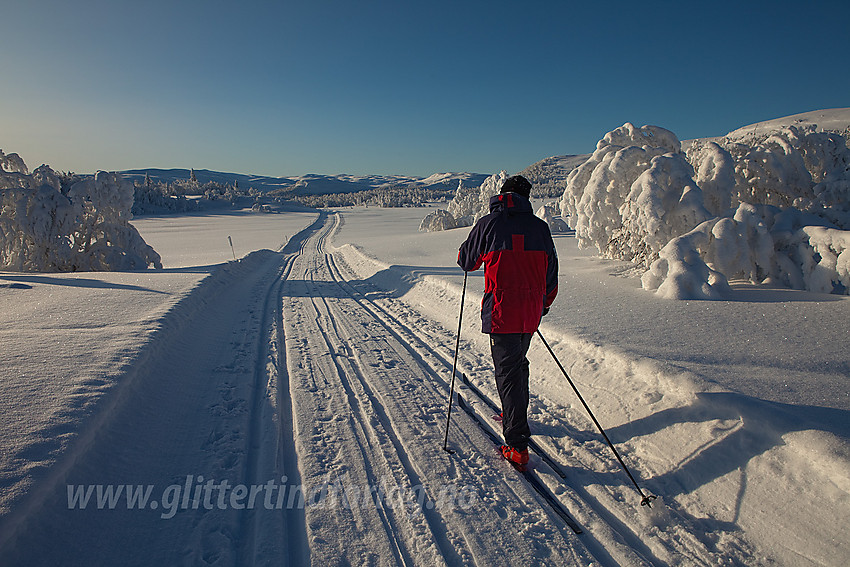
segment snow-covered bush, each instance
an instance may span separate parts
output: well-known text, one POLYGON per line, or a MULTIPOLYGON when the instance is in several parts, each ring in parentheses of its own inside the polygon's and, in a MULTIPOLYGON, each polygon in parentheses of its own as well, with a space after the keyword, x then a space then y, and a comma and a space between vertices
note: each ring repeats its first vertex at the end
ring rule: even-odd
POLYGON ((673 132, 654 126, 635 127, 630 122, 607 134, 597 145, 597 149, 588 160, 570 174, 561 202, 562 215, 568 216, 581 246, 595 246, 604 257, 640 262, 648 265, 671 238, 686 232, 709 215, 702 204, 702 195, 692 178, 694 173, 681 150, 681 144, 673 132))
POLYGON ((774 206, 741 204, 733 217, 717 217, 701 224, 688 233, 672 240, 662 249, 660 256, 642 277, 643 288, 656 290, 660 296, 677 299, 711 299, 722 297, 728 289, 728 279, 745 279, 755 283, 773 284, 824 293, 846 293, 850 286, 850 232, 832 228, 821 218, 793 209, 783 210, 774 206))
POLYGON ((850 226, 850 150, 844 137, 836 132, 817 132, 815 127, 785 127, 757 135, 751 134, 712 142, 695 141, 684 155, 674 134, 658 127, 646 126, 639 129, 628 123, 603 137, 592 157, 570 174, 561 202, 562 214, 568 216, 582 246, 595 246, 603 257, 629 260, 649 269, 642 278, 643 287, 670 298, 719 298, 729 289, 728 279, 743 279, 823 292, 850 294, 847 245, 850 226))
POLYGON ((29 172, 28 171, 24 161, 17 153, 6 154, 0 149, 0 173, 17 173, 25 175, 29 172))
POLYGON ((419 231, 424 232, 431 232, 449 230, 457 227, 456 222, 453 216, 445 210, 441 209, 437 209, 427 215, 421 222, 419 227, 419 231))
POLYGON ((454 197, 449 203, 446 210, 429 213, 420 224, 419 231, 428 231, 447 230, 443 227, 454 228, 471 226, 479 219, 489 213, 489 201, 492 196, 498 194, 508 175, 504 170, 489 177, 478 188, 466 188, 460 180, 454 197))
POLYGON ((101 271, 145 269, 149 266, 162 267, 159 255, 145 243, 138 231, 130 223, 134 186, 116 173, 98 172, 93 178, 82 180, 72 177, 62 178, 45 164, 29 174, 22 160, 0 153, 0 268, 17 271, 101 271))
POLYGON ((555 233, 560 232, 565 232, 569 231, 569 226, 560 216, 560 206, 558 202, 547 203, 540 207, 536 213, 537 216, 548 223, 551 232, 555 233))

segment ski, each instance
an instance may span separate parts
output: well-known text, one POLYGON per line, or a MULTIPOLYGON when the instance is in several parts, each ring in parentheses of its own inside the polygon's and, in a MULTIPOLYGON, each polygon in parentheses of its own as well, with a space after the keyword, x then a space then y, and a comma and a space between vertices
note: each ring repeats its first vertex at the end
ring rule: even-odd
MULTIPOLYGON (((479 390, 474 384, 470 382, 466 374, 461 373, 463 384, 467 387, 494 412, 494 421, 501 422, 501 409, 479 390)), ((545 453, 542 449, 533 439, 528 439, 529 448, 539 455, 542 460, 562 479, 566 479, 567 475, 562 468, 560 464, 555 461, 545 453)))
MULTIPOLYGON (((551 493, 536 475, 532 474, 526 466, 519 465, 510 461, 506 460, 506 462, 510 463, 513 469, 523 476, 527 482, 535 491, 564 522, 576 534, 580 534, 584 532, 581 528, 564 507, 562 503, 556 498, 551 493)), ((491 440, 499 448, 502 444, 501 440, 486 426, 481 421, 477 414, 468 405, 459 393, 457 395, 457 405, 462 408, 479 427, 491 440)))

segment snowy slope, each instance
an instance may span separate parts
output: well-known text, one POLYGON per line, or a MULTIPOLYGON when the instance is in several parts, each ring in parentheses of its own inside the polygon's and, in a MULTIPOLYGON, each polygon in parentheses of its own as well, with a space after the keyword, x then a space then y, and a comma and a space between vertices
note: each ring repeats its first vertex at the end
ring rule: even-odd
POLYGON ((543 159, 517 173, 526 177, 533 184, 534 195, 544 195, 552 197, 560 196, 563 192, 569 173, 588 159, 590 154, 578 155, 556 156, 543 159))
POLYGON ((741 138, 749 134, 775 129, 786 126, 797 126, 816 125, 818 131, 825 131, 846 132, 850 127, 850 108, 834 108, 807 112, 761 122, 737 129, 729 133, 728 137, 735 139, 741 138))
POLYGON ((136 223, 156 228, 145 232, 150 242, 163 250, 164 270, 129 273, 84 273, 62 274, 0 273, 0 298, 3 302, 0 359, 3 387, 0 406, 3 424, 0 428, 2 489, 0 493, 0 514, 4 527, 0 532, 4 541, 10 534, 8 525, 44 495, 37 488, 63 475, 84 439, 90 437, 110 415, 117 396, 138 370, 134 367, 168 327, 180 324, 183 303, 233 255, 226 236, 231 236, 238 257, 258 248, 278 248, 317 216, 313 212, 268 216, 241 213, 154 218, 136 223))
MULTIPOLYGON (((3 327, 3 442, 0 564, 40 564, 312 564, 844 565, 850 555, 844 529, 850 519, 850 405, 846 398, 846 298, 738 289, 734 302, 669 302, 652 299, 617 263, 597 260, 560 236, 561 295, 541 328, 644 488, 660 497, 653 510, 646 510, 538 340, 531 351, 534 437, 567 476, 563 480, 536 454, 534 472, 586 532, 576 536, 502 460, 468 415, 456 408, 449 437, 454 457, 441 452, 462 277, 453 257, 467 230, 419 234, 420 209, 344 209, 340 215, 199 215, 142 219, 134 223, 162 255, 166 271, 128 274, 0 275, 0 292, 9 305, 3 327), (96 487, 150 487, 145 506, 130 507, 125 493, 98 510, 96 487), (225 235, 231 235, 241 261, 223 263, 231 253, 225 235), (85 487, 92 487, 92 505, 78 509, 85 487), (68 485, 79 500, 70 510, 68 485)), ((459 366, 492 402, 494 398, 488 347, 476 320, 482 277, 472 274, 465 305, 459 366)), ((463 386, 459 393, 488 424, 488 406, 463 386)))
MULTIPOLYGON (((850 130, 850 108, 837 108, 833 109, 825 109, 807 112, 746 125, 729 132, 726 136, 701 138, 700 141, 717 141, 725 137, 734 140, 740 140, 749 136, 761 134, 784 127, 793 126, 808 126, 815 125, 817 131, 829 131, 841 133, 847 138, 850 130)), ((687 149, 695 140, 682 140, 683 149, 687 149)))

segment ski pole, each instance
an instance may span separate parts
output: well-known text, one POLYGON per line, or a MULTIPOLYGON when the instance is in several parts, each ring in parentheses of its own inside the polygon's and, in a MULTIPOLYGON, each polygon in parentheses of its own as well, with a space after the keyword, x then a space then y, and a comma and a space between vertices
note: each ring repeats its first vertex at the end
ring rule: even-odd
POLYGON ((461 332, 462 318, 467 280, 468 272, 464 271, 464 276, 458 323, 458 328, 456 340, 456 345, 452 369, 452 374, 448 407, 447 418, 443 450, 450 454, 455 452, 447 447, 449 427, 454 393, 455 377, 456 371, 460 337, 461 332))
POLYGON ((574 383, 549 345, 538 328, 537 333, 571 386, 598 429, 613 452, 615 456, 633 484, 635 488, 641 497, 641 506, 646 506, 651 507, 651 502, 657 498, 655 495, 645 495, 613 444, 585 401, 574 383))

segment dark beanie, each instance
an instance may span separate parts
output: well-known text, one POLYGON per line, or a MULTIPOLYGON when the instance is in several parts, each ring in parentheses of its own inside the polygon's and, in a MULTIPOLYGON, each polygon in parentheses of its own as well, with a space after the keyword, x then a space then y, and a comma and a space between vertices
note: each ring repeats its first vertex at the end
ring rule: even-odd
POLYGON ((518 175, 507 178, 501 188, 501 193, 513 192, 521 195, 527 198, 530 198, 530 193, 532 186, 530 182, 524 177, 520 175, 518 175))

